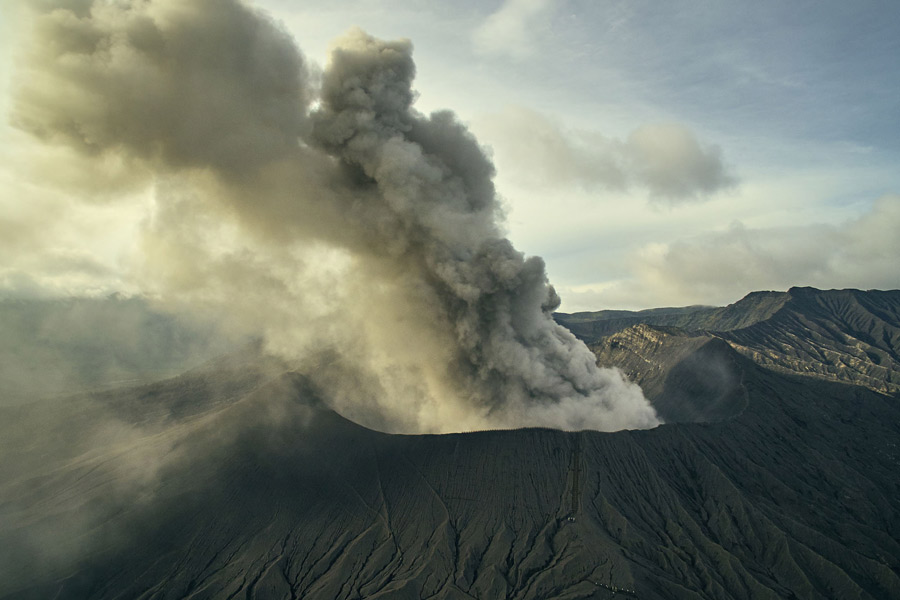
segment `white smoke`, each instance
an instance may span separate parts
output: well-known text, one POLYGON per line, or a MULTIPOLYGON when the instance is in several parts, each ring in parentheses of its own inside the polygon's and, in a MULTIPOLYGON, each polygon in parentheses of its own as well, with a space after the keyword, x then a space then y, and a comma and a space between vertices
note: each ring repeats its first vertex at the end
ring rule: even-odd
POLYGON ((543 260, 518 253, 497 227, 500 209, 492 181, 494 167, 466 128, 449 111, 423 116, 414 109, 412 44, 407 41, 384 42, 355 29, 338 41, 319 83, 315 81, 291 38, 270 19, 238 0, 44 1, 35 4, 34 32, 20 68, 13 118, 18 127, 106 164, 141 165, 133 174, 154 187, 153 212, 144 227, 133 276, 146 293, 226 312, 236 321, 266 334, 270 348, 312 370, 339 410, 382 428, 409 431, 456 431, 481 428, 535 426, 613 430, 656 426, 657 417, 637 386, 626 381, 617 370, 598 368, 590 351, 550 317, 560 301, 547 280, 543 260))

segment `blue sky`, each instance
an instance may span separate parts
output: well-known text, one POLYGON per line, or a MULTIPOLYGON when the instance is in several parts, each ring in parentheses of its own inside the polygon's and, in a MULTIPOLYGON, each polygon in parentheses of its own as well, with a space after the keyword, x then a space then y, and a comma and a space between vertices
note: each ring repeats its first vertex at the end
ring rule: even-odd
MULTIPOLYGON (((256 4, 283 24, 312 63, 324 64, 330 40, 356 25, 377 36, 410 38, 416 48, 418 107, 423 111, 453 109, 492 153, 498 169, 496 182, 507 206, 507 232, 520 250, 543 256, 566 310, 730 303, 753 290, 805 285, 821 287, 898 288, 900 279, 900 93, 900 3, 886 1, 700 2, 509 0, 502 2, 431 2, 257 0, 256 4)), ((55 224, 54 252, 104 266, 79 275, 41 256, 47 245, 25 244, 9 250, 0 266, 0 284, 10 291, 28 280, 31 289, 62 293, 129 287, 119 259, 133 229, 140 227, 140 201, 111 207, 99 202, 71 213, 70 223, 55 224), (97 228, 119 232, 98 242, 97 228)), ((42 151, 7 125, 0 140, 5 165, 0 172, 6 224, 41 220, 40 206, 56 205, 26 161, 40 162, 42 151), (36 198, 23 210, 25 196, 36 198)), ((1 69, 4 110, 15 71, 17 9, 7 4, 1 69)))

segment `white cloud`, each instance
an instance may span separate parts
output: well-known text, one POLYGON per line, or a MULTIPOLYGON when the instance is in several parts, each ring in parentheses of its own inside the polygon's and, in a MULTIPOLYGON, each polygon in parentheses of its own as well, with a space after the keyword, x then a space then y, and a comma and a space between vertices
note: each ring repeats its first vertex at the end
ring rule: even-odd
POLYGON ((896 268, 900 252, 900 195, 890 194, 879 198, 868 213, 838 225, 808 224, 786 227, 748 228, 736 221, 728 230, 671 242, 648 244, 633 253, 630 259, 631 277, 617 282, 578 286, 560 290, 563 295, 569 294, 567 310, 609 307, 639 307, 669 305, 724 304, 735 301, 752 290, 785 290, 790 287, 808 285, 821 288, 895 289, 900 287, 900 271, 896 268))
POLYGON ((473 33, 473 40, 476 50, 488 54, 508 55, 514 58, 522 58, 533 54, 535 49, 534 40, 535 34, 534 30, 540 22, 540 18, 548 13, 554 5, 555 0, 505 0, 501 7, 487 18, 473 33))
POLYGON ((566 128, 559 122, 539 112, 522 107, 509 107, 501 113, 482 118, 475 125, 477 131, 492 148, 499 171, 506 177, 517 179, 530 187, 549 188, 578 188, 586 190, 624 190, 634 187, 644 189, 652 202, 674 205, 694 201, 707 200, 711 195, 735 185, 736 180, 724 163, 721 150, 717 146, 701 143, 689 128, 677 123, 645 124, 635 129, 624 139, 609 137, 597 131, 566 128))
POLYGON ((717 146, 702 145, 688 128, 676 123, 643 125, 629 135, 624 147, 624 152, 634 172, 633 179, 647 187, 652 197, 672 203, 693 199, 698 199, 735 184, 735 178, 729 174, 722 160, 721 151, 717 146))

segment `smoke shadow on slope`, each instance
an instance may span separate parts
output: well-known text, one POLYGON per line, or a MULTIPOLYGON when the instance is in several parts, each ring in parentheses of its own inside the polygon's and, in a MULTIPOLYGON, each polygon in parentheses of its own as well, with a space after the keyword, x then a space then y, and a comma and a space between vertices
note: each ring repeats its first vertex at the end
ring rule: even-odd
POLYGON ((747 406, 746 391, 743 387, 741 370, 735 360, 734 352, 727 343, 714 337, 673 366, 666 375, 661 393, 650 400, 662 419, 668 423, 705 422, 716 422, 730 419, 740 414, 747 406))

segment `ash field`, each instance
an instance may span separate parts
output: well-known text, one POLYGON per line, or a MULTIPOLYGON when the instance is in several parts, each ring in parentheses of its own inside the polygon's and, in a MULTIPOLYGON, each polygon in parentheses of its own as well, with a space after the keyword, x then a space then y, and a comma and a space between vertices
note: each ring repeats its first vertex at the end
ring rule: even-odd
MULTIPOLYGON (((387 434, 361 426, 332 411, 314 379, 247 343, 170 379, 110 389, 96 379, 84 384, 95 390, 0 408, 0 597, 12 599, 237 598, 279 599, 310 598, 900 598, 900 408, 897 398, 900 292, 795 289, 755 293, 728 307, 557 314, 606 365, 616 365, 639 384, 665 423, 653 429, 610 433, 533 428, 436 435, 387 434)), ((81 301, 78 313, 115 314, 125 300, 81 301)), ((29 311, 59 317, 60 304, 31 303, 29 311)), ((210 354, 218 349, 207 329, 192 334, 210 354)), ((122 351, 106 356, 118 367, 95 371, 123 376, 122 351)), ((164 332, 157 314, 146 327, 164 332)), ((4 304, 5 311, 24 310, 25 304, 4 304)))

